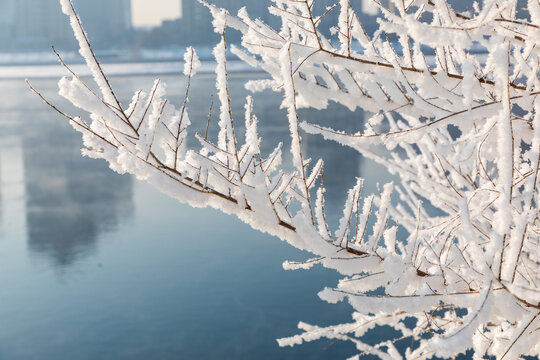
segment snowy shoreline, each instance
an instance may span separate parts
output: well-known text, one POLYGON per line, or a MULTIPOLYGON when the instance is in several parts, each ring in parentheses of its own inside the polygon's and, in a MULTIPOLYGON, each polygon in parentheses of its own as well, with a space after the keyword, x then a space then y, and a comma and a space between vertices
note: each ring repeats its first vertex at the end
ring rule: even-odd
MULTIPOLYGON (((171 61, 167 62, 150 62, 128 63, 115 63, 103 64, 103 69, 108 76, 149 75, 159 75, 182 74, 184 63, 180 61, 171 61)), ((61 64, 56 65, 4 65, 0 66, 0 80, 32 78, 57 78, 70 74, 61 64)), ((229 71, 234 73, 249 72, 260 72, 260 69, 254 68, 239 60, 230 60, 227 66, 229 71)), ((91 76, 90 72, 88 68, 85 64, 74 64, 69 67, 78 75, 82 77, 91 76)), ((201 67, 198 72, 207 74, 214 73, 215 67, 215 62, 211 61, 201 61, 201 67)))

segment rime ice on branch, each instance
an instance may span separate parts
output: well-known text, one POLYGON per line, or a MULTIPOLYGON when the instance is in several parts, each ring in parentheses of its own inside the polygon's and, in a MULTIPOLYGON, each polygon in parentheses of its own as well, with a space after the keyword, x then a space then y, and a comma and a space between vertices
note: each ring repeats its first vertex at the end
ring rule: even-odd
MULTIPOLYGON (((371 36, 366 33, 350 1, 329 2, 328 12, 315 13, 314 0, 274 0, 269 11, 283 20, 279 32, 250 17, 244 8, 236 16, 205 3, 214 16, 214 28, 223 38, 214 50, 220 107, 219 136, 216 143, 196 133, 200 146, 198 151, 184 147, 189 124, 187 98, 179 111, 164 98, 164 87, 158 80, 147 94, 138 90, 127 110, 121 106, 94 55, 70 0, 62 0, 63 10, 69 16, 82 52, 102 93, 94 94, 76 75, 60 80, 60 93, 90 115, 89 120, 67 117, 83 136, 86 155, 107 160, 114 171, 131 173, 191 206, 210 206, 237 216, 257 230, 267 232, 315 255, 310 261, 284 263, 286 269, 309 268, 317 263, 335 269, 345 276, 336 287, 323 290, 319 296, 330 303, 347 299, 355 311, 351 322, 323 328, 301 323, 302 334, 278 341, 283 346, 324 338, 352 341, 361 355, 371 353, 382 359, 428 359, 436 356, 448 358, 473 348, 476 360, 487 354, 508 359, 540 354, 540 236, 538 174, 540 150, 540 87, 538 73, 540 62, 540 3, 536 0, 488 0, 470 5, 467 12, 456 12, 445 0, 412 0, 368 1, 380 12, 379 29, 371 36), (242 60, 267 72, 272 80, 251 81, 247 85, 253 92, 268 88, 283 92, 289 122, 294 171, 286 171, 281 165, 281 144, 271 154, 262 154, 251 97, 246 99, 245 134, 237 133, 231 111, 227 80, 225 28, 230 27, 242 32, 242 46, 231 48, 242 60), (325 191, 319 179, 325 166, 322 161, 309 161, 301 146, 304 133, 315 134, 351 147, 400 176, 401 183, 385 185, 380 194, 363 194, 361 178, 349 192, 337 231, 331 232, 325 216, 325 191), (324 109, 330 100, 352 109, 360 107, 373 114, 354 134, 333 130, 331 122, 325 127, 299 121, 297 110, 302 107, 324 109), (394 328, 401 336, 370 345, 361 339, 371 328, 384 325, 394 328), (340 12, 332 40, 320 31, 321 18, 331 12, 340 12), (403 338, 414 346, 399 350, 394 343, 403 338), (374 289, 383 289, 380 295, 371 295, 374 289), (398 230, 409 235, 397 239, 398 230)), ((187 50, 185 72, 190 81, 199 64, 193 49, 187 50)))

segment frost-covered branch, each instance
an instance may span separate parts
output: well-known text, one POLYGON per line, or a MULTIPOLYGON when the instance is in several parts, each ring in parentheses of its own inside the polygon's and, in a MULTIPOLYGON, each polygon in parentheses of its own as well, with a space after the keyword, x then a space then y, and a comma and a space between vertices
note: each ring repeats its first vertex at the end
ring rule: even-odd
POLYGON ((477 360, 487 354, 509 359, 540 354, 540 221, 538 212, 540 151, 540 88, 538 72, 540 65, 540 5, 538 1, 490 0, 458 13, 445 0, 368 0, 380 13, 378 30, 368 35, 350 0, 331 1, 323 12, 317 14, 314 0, 273 0, 269 12, 281 18, 282 26, 278 31, 251 17, 244 8, 236 16, 203 1, 214 17, 214 29, 223 38, 215 48, 217 89, 220 106, 217 142, 195 133, 200 145, 198 149, 186 149, 190 121, 187 108, 190 83, 200 64, 194 51, 188 48, 184 73, 188 78, 185 100, 179 111, 166 99, 163 84, 158 80, 148 93, 137 91, 127 110, 120 105, 93 52, 70 0, 62 0, 63 10, 69 16, 82 52, 102 93, 96 95, 74 73, 60 81, 60 93, 78 107, 90 114, 89 121, 65 115, 83 135, 86 155, 107 160, 113 170, 142 178, 166 193, 195 207, 210 206, 238 217, 257 230, 267 232, 317 256, 309 261, 284 263, 286 269, 305 269, 319 263, 346 276, 333 288, 327 288, 318 295, 329 303, 347 299, 354 309, 353 322, 323 328, 300 323, 303 334, 278 341, 283 346, 324 338, 354 342, 360 355, 373 354, 382 359, 427 359, 437 356, 445 359, 473 348, 477 360), (242 32, 242 45, 231 50, 246 62, 267 72, 271 79, 248 82, 247 87, 254 92, 269 88, 283 92, 283 103, 289 122, 293 171, 281 163, 282 144, 269 154, 262 154, 251 96, 246 99, 245 131, 241 134, 232 113, 228 88, 225 31, 229 27, 242 32), (383 185, 380 194, 364 194, 362 178, 349 191, 336 232, 326 218, 322 160, 312 162, 302 150, 302 136, 313 133, 355 149, 400 177, 400 183, 383 185), (298 108, 307 107, 323 110, 331 100, 353 110, 359 107, 372 114, 351 133, 334 130, 330 121, 323 126, 299 121, 298 108), (401 336, 384 338, 372 346, 362 340, 367 331, 382 326, 393 327, 401 336), (339 11, 331 39, 320 28, 322 18, 339 11), (411 345, 405 348, 396 345, 405 338, 411 345))

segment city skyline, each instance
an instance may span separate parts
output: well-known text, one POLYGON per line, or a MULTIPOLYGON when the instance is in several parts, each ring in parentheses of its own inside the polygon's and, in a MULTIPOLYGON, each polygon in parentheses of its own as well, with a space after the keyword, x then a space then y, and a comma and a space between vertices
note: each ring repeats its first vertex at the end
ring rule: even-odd
MULTIPOLYGON (((188 45, 205 46, 215 43, 216 37, 213 31, 210 12, 196 0, 73 0, 74 5, 88 34, 90 40, 96 50, 129 50, 134 53, 141 49, 175 48, 184 47, 188 45)), ((53 45, 60 50, 72 50, 77 47, 66 16, 61 12, 59 0, 0 0, 0 52, 23 52, 48 50, 53 45)), ((209 0, 219 7, 225 8, 234 14, 244 5, 251 17, 260 19, 270 26, 279 29, 279 17, 271 15, 268 11, 269 0, 264 1, 248 2, 244 0, 209 0)), ((330 36, 329 28, 337 22, 338 11, 329 11, 319 23, 320 33, 330 36)), ((359 13, 365 30, 370 34, 375 24, 375 18, 359 13)), ((316 3, 313 8, 314 14, 323 14, 326 10, 324 1, 316 3)), ((241 40, 239 32, 231 31, 228 35, 228 41, 237 43, 241 40)), ((351 6, 360 7, 362 0, 351 0, 351 6)))

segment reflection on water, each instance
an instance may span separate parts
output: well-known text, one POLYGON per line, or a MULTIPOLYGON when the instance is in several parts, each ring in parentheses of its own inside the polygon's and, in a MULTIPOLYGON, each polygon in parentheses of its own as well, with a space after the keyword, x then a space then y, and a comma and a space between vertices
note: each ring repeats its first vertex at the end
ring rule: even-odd
MULTIPOLYGON (((19 150, 17 160, 13 156, 5 157, 4 162, 10 161, 11 168, 5 168, 2 172, 6 182, 14 186, 14 172, 23 174, 18 181, 24 181, 24 207, 25 211, 28 248, 32 253, 49 259, 53 266, 62 267, 70 265, 95 251, 96 243, 100 233, 112 230, 121 219, 127 219, 132 211, 132 179, 127 176, 120 176, 107 170, 107 164, 80 158, 80 140, 67 125, 52 112, 39 104, 23 85, 13 81, 11 91, 4 92, 7 99, 0 108, 2 119, 0 131, 4 138, 9 136, 11 144, 4 143, 4 152, 19 150)), ((55 83, 50 81, 45 89, 49 90, 55 83)))
MULTIPOLYGON (((323 287, 335 285, 338 277, 333 271, 317 267, 307 272, 286 272, 280 267, 283 260, 302 260, 310 256, 264 234, 257 233, 234 218, 210 209, 192 209, 162 195, 147 185, 111 171, 103 161, 80 157, 81 137, 57 114, 49 109, 19 81, 0 81, 0 205, 0 359, 201 359, 249 359, 346 358, 353 353, 353 346, 322 341, 287 349, 279 348, 274 339, 296 334, 298 320, 324 325, 349 321, 351 310, 347 303, 332 305, 323 302, 315 296, 323 287)), ((323 157, 326 167, 324 180, 328 197, 326 206, 329 220, 336 223, 348 190, 366 166, 357 153, 315 136, 305 135, 303 149, 311 158, 323 157)), ((284 163, 290 163, 288 125, 284 111, 279 109, 280 95, 266 92, 255 96, 255 109, 263 142, 262 151, 268 154, 279 141, 284 141, 284 163)), ((192 124, 191 134, 204 131, 210 102, 210 93, 215 92, 212 76, 199 76, 192 84, 189 107, 192 124)), ((352 115, 345 109, 334 106, 327 112, 301 111, 300 118, 353 131, 357 131, 363 115, 360 111, 352 115)), ((127 103, 136 89, 148 89, 153 83, 152 77, 120 77, 111 79, 123 104, 127 103)), ((233 112, 240 134, 242 130, 246 75, 236 74, 230 77, 233 112)), ((61 108, 74 115, 83 115, 56 95, 56 81, 43 79, 32 83, 61 108)), ((176 104, 182 104, 184 84, 180 77, 168 76, 161 80, 169 84, 169 99, 176 104)), ((214 110, 209 136, 216 138, 217 115, 214 110)), ((189 146, 196 147, 196 141, 190 136, 189 146)), ((373 176, 370 169, 371 180, 383 181, 373 176)))
POLYGON ((50 126, 24 135, 23 142, 26 191, 26 212, 29 249, 33 252, 50 258, 55 265, 63 267, 71 264, 78 259, 93 252, 100 232, 114 229, 118 222, 126 219, 132 211, 132 179, 128 176, 119 176, 108 170, 105 163, 92 160, 80 161, 79 138, 71 131, 66 131, 62 126, 50 126))
MULTIPOLYGON (((327 220, 329 223, 329 228, 333 230, 337 229, 339 218, 343 215, 342 208, 346 200, 347 195, 347 191, 355 185, 356 179, 360 174, 364 160, 358 152, 348 147, 341 146, 333 142, 325 140, 322 136, 314 135, 304 135, 303 140, 308 156, 316 159, 321 157, 324 161, 324 185, 326 189, 325 196, 325 207, 327 211, 327 220)), ((300 112, 301 116, 303 113, 310 120, 308 121, 352 133, 359 131, 359 127, 362 126, 363 113, 360 109, 353 113, 342 107, 332 104, 326 112, 320 112, 305 110, 300 112), (323 117, 332 113, 333 119, 329 121, 323 117)))
POLYGON ((24 194, 24 186, 23 151, 20 140, 21 139, 12 138, 8 139, 0 139, 0 220, 0 224, 5 224, 5 226, 0 228, 0 238, 7 237, 7 228, 20 229, 26 227, 19 222, 24 222, 25 217, 24 194), (11 205, 5 207, 1 205, 5 203, 11 205))

